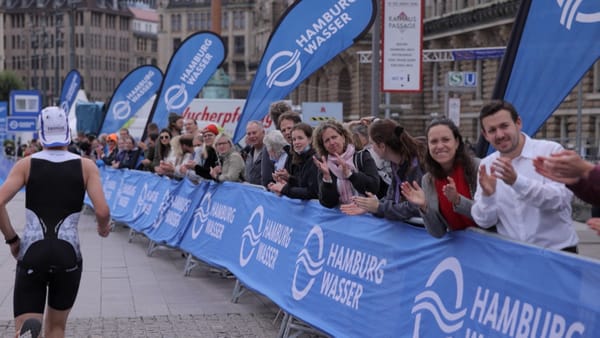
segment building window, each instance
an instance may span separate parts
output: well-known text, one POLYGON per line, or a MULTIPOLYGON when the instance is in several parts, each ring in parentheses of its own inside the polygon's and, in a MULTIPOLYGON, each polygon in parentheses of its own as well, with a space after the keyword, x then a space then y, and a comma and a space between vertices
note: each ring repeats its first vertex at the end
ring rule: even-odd
POLYGON ((224 11, 222 14, 222 19, 221 23, 223 31, 224 30, 228 30, 229 24, 228 20, 229 18, 229 12, 224 11))
POLYGON ((181 16, 180 14, 172 14, 171 17, 171 31, 174 32, 181 32, 182 27, 181 16))
POLYGON ((203 30, 210 30, 211 28, 211 13, 207 12, 202 12, 204 13, 200 13, 200 29, 203 30))
POLYGON ((245 16, 243 11, 233 11, 233 28, 237 30, 238 29, 244 29, 245 25, 245 16))
POLYGON ((243 55, 245 52, 245 41, 244 36, 235 36, 234 39, 234 54, 237 55, 243 55))
POLYGON ((593 80, 593 87, 592 91, 595 93, 600 93, 600 61, 596 61, 593 67, 593 76, 592 74, 593 80))

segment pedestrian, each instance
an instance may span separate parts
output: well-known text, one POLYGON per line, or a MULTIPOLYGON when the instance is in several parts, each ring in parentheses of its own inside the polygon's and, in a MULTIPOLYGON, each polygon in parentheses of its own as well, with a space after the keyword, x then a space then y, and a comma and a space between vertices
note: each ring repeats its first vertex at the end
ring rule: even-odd
POLYGON ((77 226, 86 191, 92 202, 97 220, 97 230, 100 236, 107 237, 110 230, 110 215, 108 206, 103 193, 99 171, 93 161, 67 151, 67 147, 71 140, 67 115, 60 107, 47 107, 41 111, 39 118, 40 136, 43 150, 17 162, 0 188, 0 229, 4 236, 12 254, 17 259, 13 304, 16 330, 18 334, 25 321, 37 320, 40 324, 45 314, 44 333, 45 338, 64 337, 67 318, 76 298, 82 273, 82 261, 77 226), (26 221, 21 238, 13 227, 7 212, 6 205, 22 187, 26 187, 25 195, 26 221))

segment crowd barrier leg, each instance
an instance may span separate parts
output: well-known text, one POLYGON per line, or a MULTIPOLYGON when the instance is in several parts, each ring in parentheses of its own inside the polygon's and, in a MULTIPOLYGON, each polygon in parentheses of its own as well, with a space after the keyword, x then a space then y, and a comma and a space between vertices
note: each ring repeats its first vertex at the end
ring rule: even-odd
POLYGON ((137 231, 132 228, 131 227, 128 236, 128 242, 131 243, 132 243, 134 238, 138 235, 142 235, 144 234, 137 231))
POLYGON ((160 246, 155 241, 151 240, 150 239, 148 246, 146 254, 150 257, 158 248, 160 246))
POLYGON ((236 303, 238 302, 240 297, 247 291, 247 288, 241 283, 239 279, 236 279, 236 282, 232 293, 232 297, 231 301, 232 303, 236 303))
POLYGON ((184 276, 190 276, 191 272, 191 270, 197 266, 198 266, 198 261, 195 259, 194 258, 192 254, 188 252, 187 254, 186 252, 186 262, 184 268, 184 276))
POLYGON ((326 334, 293 316, 286 312, 284 312, 284 316, 282 321, 278 335, 278 338, 295 338, 305 333, 324 337, 328 337, 326 334))

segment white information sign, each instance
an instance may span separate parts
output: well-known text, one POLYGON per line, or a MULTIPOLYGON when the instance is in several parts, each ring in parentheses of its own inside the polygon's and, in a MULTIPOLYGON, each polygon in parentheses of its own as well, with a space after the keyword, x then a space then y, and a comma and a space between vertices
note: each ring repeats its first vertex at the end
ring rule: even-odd
POLYGON ((343 122, 343 104, 340 102, 303 102, 302 105, 302 112, 303 122, 315 127, 324 121, 331 120, 335 120, 339 122, 343 122))
POLYGON ((448 118, 454 122, 456 126, 460 126, 460 117, 461 103, 460 98, 449 98, 448 101, 448 118))
POLYGON ((422 0, 382 0, 382 67, 382 90, 388 92, 418 92, 422 90, 422 9, 422 0))

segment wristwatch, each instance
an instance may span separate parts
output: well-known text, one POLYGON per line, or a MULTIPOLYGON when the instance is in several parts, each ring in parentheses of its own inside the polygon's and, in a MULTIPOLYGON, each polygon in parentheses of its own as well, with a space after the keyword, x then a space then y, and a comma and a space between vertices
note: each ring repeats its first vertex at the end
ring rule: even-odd
POLYGON ((20 239, 17 233, 13 238, 6 240, 5 241, 6 244, 11 245, 18 241, 20 239))

